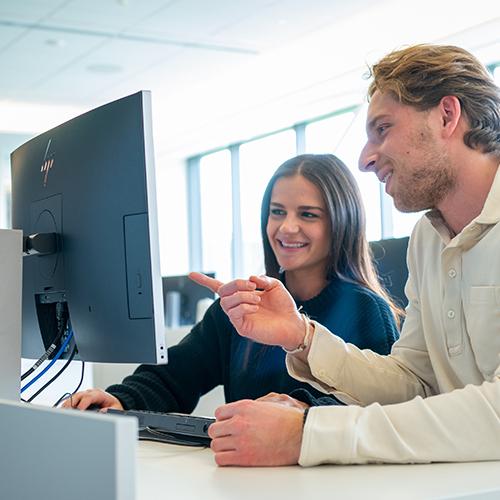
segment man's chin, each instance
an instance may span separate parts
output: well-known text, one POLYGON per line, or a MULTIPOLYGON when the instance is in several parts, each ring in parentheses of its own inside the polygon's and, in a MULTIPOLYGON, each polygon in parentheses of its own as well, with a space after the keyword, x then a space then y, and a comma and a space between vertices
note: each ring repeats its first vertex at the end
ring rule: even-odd
POLYGON ((393 199, 394 205, 397 210, 403 213, 412 213, 419 212, 431 208, 427 206, 427 204, 414 200, 403 199, 396 195, 393 199))

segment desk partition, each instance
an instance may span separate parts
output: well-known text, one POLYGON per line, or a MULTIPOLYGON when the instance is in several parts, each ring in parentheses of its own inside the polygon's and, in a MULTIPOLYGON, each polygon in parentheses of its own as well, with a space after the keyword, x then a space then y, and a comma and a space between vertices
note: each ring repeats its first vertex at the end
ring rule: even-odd
POLYGON ((0 498, 7 500, 69 500, 134 500, 136 496, 136 468, 137 422, 135 418, 115 417, 89 412, 55 409, 26 404, 0 400, 0 498))
POLYGON ((0 229, 0 397, 19 401, 20 379, 21 335, 21 298, 22 254, 22 231, 0 229))

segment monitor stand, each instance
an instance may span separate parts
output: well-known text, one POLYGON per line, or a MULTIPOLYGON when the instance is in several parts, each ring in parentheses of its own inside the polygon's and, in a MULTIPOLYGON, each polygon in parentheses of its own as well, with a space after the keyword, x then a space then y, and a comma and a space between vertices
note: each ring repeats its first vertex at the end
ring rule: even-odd
POLYGON ((22 231, 0 229, 0 356, 0 399, 6 399, 19 401, 20 395, 21 349, 21 298, 22 276, 22 231))

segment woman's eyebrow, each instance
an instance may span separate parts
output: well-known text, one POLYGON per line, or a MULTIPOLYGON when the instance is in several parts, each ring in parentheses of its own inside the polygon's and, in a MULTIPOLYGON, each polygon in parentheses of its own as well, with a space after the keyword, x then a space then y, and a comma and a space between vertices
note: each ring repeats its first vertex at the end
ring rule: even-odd
POLYGON ((317 206, 304 205, 298 207, 302 210, 318 210, 324 212, 325 210, 321 207, 317 206))
MULTIPOLYGON (((318 210, 324 212, 326 211, 321 207, 319 206, 306 205, 302 205, 298 207, 298 209, 303 210, 318 210)), ((276 207, 284 207, 284 205, 280 203, 271 201, 270 204, 276 207)))

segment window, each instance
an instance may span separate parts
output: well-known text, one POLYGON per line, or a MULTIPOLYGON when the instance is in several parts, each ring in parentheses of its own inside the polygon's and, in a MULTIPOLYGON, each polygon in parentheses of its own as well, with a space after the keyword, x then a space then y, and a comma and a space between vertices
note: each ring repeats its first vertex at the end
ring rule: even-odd
POLYGON ((186 195, 187 191, 185 171, 185 162, 163 166, 159 163, 156 174, 158 218, 161 272, 163 276, 168 275, 174 275, 187 274, 190 270, 188 246, 188 224, 186 211, 187 201, 186 195))
MULTIPOLYGON (((367 223, 367 239, 371 240, 408 236, 423 213, 403 213, 395 209, 392 199, 386 194, 382 185, 374 174, 360 172, 358 168, 359 155, 366 142, 365 127, 367 104, 360 104, 323 118, 306 123, 302 122, 293 128, 240 144, 216 153, 201 156, 199 162, 199 190, 200 204, 197 224, 201 225, 201 247, 198 262, 205 271, 215 271, 221 280, 261 273, 264 269, 260 222, 261 203, 264 190, 272 174, 281 163, 297 154, 297 149, 309 153, 332 153, 339 157, 351 170, 358 184, 365 207, 367 223)), ((490 66, 496 82, 500 84, 500 64, 490 66)), ((194 266, 191 258, 189 269, 199 268, 194 266)))
POLYGON ((337 148, 343 139, 355 117, 355 113, 351 111, 339 114, 323 119, 306 124, 306 153, 333 153, 337 148))
POLYGON ((0 228, 10 228, 11 224, 11 175, 10 156, 11 152, 27 141, 32 138, 33 135, 4 133, 0 133, 0 228))
POLYGON ((290 129, 264 138, 246 143, 240 146, 239 154, 240 164, 240 198, 241 220, 242 255, 241 266, 236 270, 236 274, 240 276, 263 273, 264 269, 260 222, 261 203, 265 188, 274 171, 286 160, 295 156, 295 132, 290 129))
POLYGON ((340 142, 334 152, 351 170, 358 184, 365 207, 366 217, 367 236, 368 240, 379 240, 382 236, 382 217, 380 191, 380 184, 376 176, 373 174, 362 172, 358 169, 359 155, 366 142, 366 130, 365 126, 367 110, 367 105, 359 107, 351 121, 340 142))
MULTIPOLYGON (((296 136, 294 128, 280 132, 214 153, 201 156, 199 160, 193 159, 199 166, 199 186, 201 234, 200 257, 190 262, 190 268, 216 272, 218 278, 223 281, 242 276, 265 272, 261 238, 260 217, 262 197, 267 183, 278 166, 296 154, 296 136)), ((367 234, 369 239, 378 240, 381 236, 380 186, 377 178, 360 172, 357 167, 359 150, 364 146, 366 109, 359 108, 308 124, 305 128, 306 152, 332 152, 340 157, 351 169, 360 187, 363 200, 367 209, 367 234)))
POLYGON ((202 270, 208 272, 215 272, 218 279, 225 281, 232 278, 232 208, 233 204, 232 193, 231 159, 229 150, 226 149, 200 158, 200 186, 202 270))

